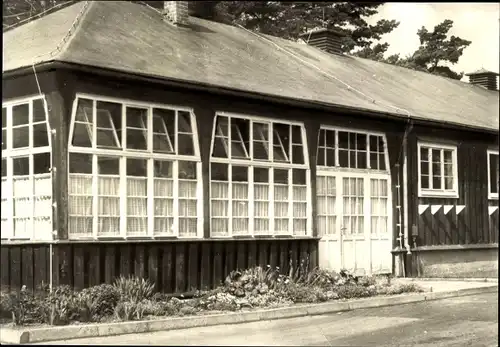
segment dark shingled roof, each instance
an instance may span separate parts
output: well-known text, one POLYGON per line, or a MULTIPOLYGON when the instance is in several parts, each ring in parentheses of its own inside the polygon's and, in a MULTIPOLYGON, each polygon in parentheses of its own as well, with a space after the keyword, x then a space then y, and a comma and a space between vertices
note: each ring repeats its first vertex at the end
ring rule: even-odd
POLYGON ((144 5, 120 1, 101 2, 81 2, 4 33, 3 73, 43 62, 58 61, 74 63, 175 80, 321 103, 394 114, 416 118, 490 130, 499 129, 499 93, 458 81, 356 57, 331 55, 310 46, 273 37, 254 34, 244 29, 191 17, 189 27, 177 27, 165 21, 157 11, 144 5))

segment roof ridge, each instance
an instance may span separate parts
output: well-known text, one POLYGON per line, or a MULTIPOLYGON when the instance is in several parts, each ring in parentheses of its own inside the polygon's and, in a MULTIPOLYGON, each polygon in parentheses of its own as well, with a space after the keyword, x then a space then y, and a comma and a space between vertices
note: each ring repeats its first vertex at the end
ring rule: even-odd
POLYGON ((95 1, 85 1, 81 9, 75 17, 67 33, 65 34, 57 45, 56 48, 49 52, 41 54, 33 58, 33 65, 37 64, 36 59, 42 58, 44 56, 48 55, 52 57, 56 54, 62 52, 63 45, 68 46, 71 40, 74 36, 74 32, 79 28, 80 20, 83 16, 89 6, 89 3, 93 3, 95 1))

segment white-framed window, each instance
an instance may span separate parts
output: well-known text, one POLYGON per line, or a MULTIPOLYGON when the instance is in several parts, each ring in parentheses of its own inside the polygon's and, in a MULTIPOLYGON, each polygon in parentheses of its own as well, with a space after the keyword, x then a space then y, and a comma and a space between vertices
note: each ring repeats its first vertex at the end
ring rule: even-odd
POLYGON ((47 106, 43 95, 41 95, 2 103, 2 188, 1 239, 10 239, 52 240, 52 186, 51 135, 47 114, 47 106))
POLYGON ((310 174, 307 152, 306 132, 303 123, 218 112, 215 117, 213 129, 210 170, 211 237, 290 235, 288 236, 311 236, 310 213, 311 209, 310 174))
POLYGON ((322 125, 319 130, 317 160, 317 181, 316 190, 318 236, 326 238, 338 238, 340 234, 349 237, 371 233, 371 236, 384 235, 390 232, 390 182, 389 159, 386 137, 384 133, 322 125))
POLYGON ((385 138, 383 134, 358 131, 347 129, 322 126, 319 133, 317 157, 317 165, 321 168, 351 169, 368 170, 386 171, 388 167, 385 138))
POLYGON ((488 174, 488 199, 498 199, 499 189, 499 181, 500 183, 499 174, 499 150, 487 150, 488 174))
POLYGON ((69 144, 69 238, 142 237, 178 237, 193 238, 202 236, 203 219, 202 202, 201 164, 195 116, 190 108, 155 104, 89 95, 78 94, 74 102, 69 144))
POLYGON ((457 156, 457 146, 423 142, 418 142, 418 174, 419 196, 440 196, 458 198, 458 179, 457 156))

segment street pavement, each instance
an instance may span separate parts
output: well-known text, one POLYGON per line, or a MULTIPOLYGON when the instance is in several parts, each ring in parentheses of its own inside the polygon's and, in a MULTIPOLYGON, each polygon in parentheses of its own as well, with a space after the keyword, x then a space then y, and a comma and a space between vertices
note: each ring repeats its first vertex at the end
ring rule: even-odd
POLYGON ((363 309, 333 314, 239 324, 176 330, 160 332, 48 342, 43 344, 129 344, 152 345, 204 345, 233 346, 241 345, 268 346, 439 346, 484 346, 488 347, 498 346, 498 292, 380 308, 363 309))

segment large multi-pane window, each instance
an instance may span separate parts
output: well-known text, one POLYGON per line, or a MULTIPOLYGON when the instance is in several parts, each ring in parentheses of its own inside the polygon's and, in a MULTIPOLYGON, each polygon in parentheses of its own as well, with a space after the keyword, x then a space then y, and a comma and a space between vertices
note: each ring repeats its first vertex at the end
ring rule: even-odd
POLYGON ((341 234, 345 237, 368 237, 369 232, 372 237, 389 233, 389 180, 387 148, 384 135, 379 133, 371 133, 332 127, 322 126, 319 131, 317 161, 317 184, 316 188, 318 237, 336 238, 341 234))
POLYGON ((489 186, 488 194, 489 199, 498 199, 500 178, 499 173, 499 151, 489 150, 487 151, 488 173, 488 188, 489 186))
POLYGON ((456 146, 451 146, 445 145, 418 142, 418 161, 419 165, 418 170, 419 196, 443 196, 458 197, 458 182, 457 159, 457 150, 456 146))
POLYGON ((69 237, 160 237, 164 236, 191 237, 201 236, 202 217, 201 166, 194 113, 188 109, 163 105, 155 105, 89 96, 78 96, 75 102, 70 138, 69 157, 69 237))
POLYGON ((23 239, 48 240, 52 238, 52 188, 50 132, 45 99, 41 96, 17 101, 2 103, 2 192, 1 235, 2 239, 23 239))
POLYGON ((363 133, 345 130, 325 128, 320 128, 317 158, 317 165, 321 167, 333 167, 355 169, 367 169, 385 171, 386 169, 384 140, 382 135, 363 133))
POLYGON ((227 114, 217 114, 214 125, 210 172, 211 182, 210 186, 211 206, 211 236, 286 235, 304 236, 310 234, 309 216, 310 204, 309 179, 310 175, 306 149, 305 130, 303 124, 290 122, 227 114))

